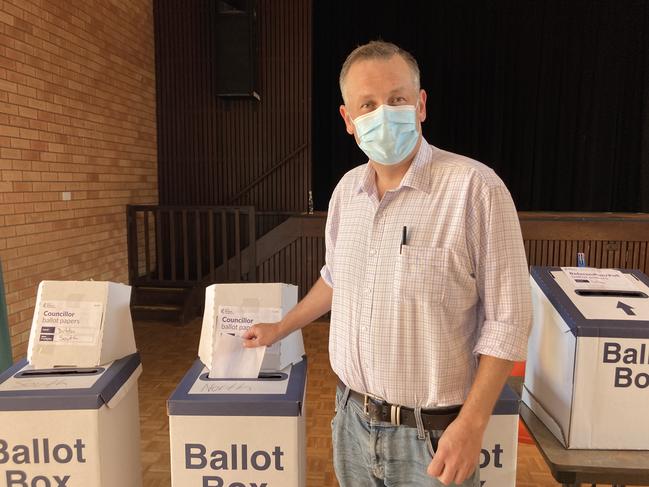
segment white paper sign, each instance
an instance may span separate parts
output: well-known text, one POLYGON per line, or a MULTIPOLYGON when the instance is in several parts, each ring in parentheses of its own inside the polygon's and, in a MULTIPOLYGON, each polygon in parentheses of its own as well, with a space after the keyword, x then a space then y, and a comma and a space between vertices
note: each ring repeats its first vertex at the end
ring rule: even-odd
POLYGON ((236 336, 240 336, 254 324, 259 323, 274 323, 281 320, 282 313, 281 308, 255 307, 243 307, 220 305, 217 310, 217 316, 215 333, 226 333, 236 336))
POLYGON ((495 414, 490 417, 488 425, 483 437, 480 459, 480 487, 516 487, 516 468, 518 440, 518 414, 509 414, 501 415, 495 414))
POLYGON ((39 307, 37 320, 38 332, 38 343, 55 343, 68 345, 95 346, 99 340, 104 308, 103 302, 79 302, 69 303, 65 301, 43 301, 39 307))
POLYGON ((247 378, 209 378, 209 370, 206 366, 188 392, 189 395, 198 394, 211 394, 215 395, 234 394, 238 395, 245 394, 286 394, 288 386, 290 372, 292 365, 283 370, 275 373, 274 372, 273 377, 267 379, 261 378, 245 379, 247 378))
POLYGON ((626 275, 618 270, 610 269, 585 268, 575 267, 562 267, 563 272, 567 275, 574 287, 578 289, 584 289, 608 291, 636 291, 637 289, 632 281, 627 278, 626 275))
MULTIPOLYGON (((100 373, 84 375, 86 374, 60 375, 52 374, 31 376, 18 373, 4 381, 0 386, 0 391, 38 390, 53 389, 87 389, 92 388, 110 366, 109 363, 106 367, 98 368, 100 373)), ((27 372, 27 374, 35 370, 32 365, 26 365, 20 372, 27 372)))

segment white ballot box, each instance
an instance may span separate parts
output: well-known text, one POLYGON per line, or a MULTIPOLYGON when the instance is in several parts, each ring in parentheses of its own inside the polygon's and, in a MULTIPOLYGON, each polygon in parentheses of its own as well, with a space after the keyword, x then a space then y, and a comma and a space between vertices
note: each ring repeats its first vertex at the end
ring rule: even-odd
POLYGON ((23 360, 0 375, 0 485, 7 487, 137 487, 141 486, 140 446, 137 379, 141 373, 139 354, 133 354, 105 366, 89 368, 38 370, 23 360))
POLYGON ((39 369, 63 366, 70 367, 94 367, 100 364, 106 364, 136 352, 130 309, 130 286, 111 282, 89 281, 44 281, 39 284, 30 337, 27 358, 30 364, 39 369))
POLYGON ((260 370, 274 371, 283 369, 302 360, 304 349, 301 331, 298 330, 268 348, 242 349, 240 336, 252 325, 261 322, 278 322, 297 302, 297 286, 279 283, 244 283, 242 284, 213 284, 206 289, 204 313, 199 348, 199 358, 210 370, 210 377, 243 378, 256 378, 260 370))
POLYGON ((306 456, 304 405, 307 363, 305 359, 278 372, 264 373, 258 379, 211 379, 203 362, 197 360, 168 400, 171 458, 172 487, 223 487, 230 486, 305 487, 306 456))
POLYGON ((649 389, 649 278, 640 271, 582 268, 532 267, 531 282, 533 306, 533 326, 528 347, 528 354, 522 399, 567 449, 649 449, 649 423, 646 419, 649 389))
POLYGON ((484 434, 480 462, 480 478, 482 487, 516 487, 516 474, 519 418, 518 412, 519 400, 517 396, 510 386, 506 384, 497 402, 484 434))

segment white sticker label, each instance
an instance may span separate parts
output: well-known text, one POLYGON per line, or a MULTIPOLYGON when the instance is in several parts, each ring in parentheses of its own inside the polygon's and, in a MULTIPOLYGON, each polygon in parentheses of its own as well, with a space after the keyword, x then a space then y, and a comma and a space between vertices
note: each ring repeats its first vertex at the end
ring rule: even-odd
POLYGON ((39 331, 38 341, 42 343, 56 343, 70 345, 93 346, 98 343, 103 314, 103 302, 79 302, 69 303, 65 301, 43 301, 38 311, 39 314, 37 320, 39 331))
POLYGON ((253 308, 228 306, 220 305, 217 310, 217 320, 215 326, 215 335, 221 333, 225 333, 236 336, 240 336, 254 324, 259 323, 274 323, 281 320, 281 308, 271 308, 257 307, 253 308))
POLYGON ((631 280, 623 273, 617 270, 611 269, 583 268, 575 267, 562 267, 563 272, 568 276, 573 286, 577 289, 604 290, 611 291, 637 291, 637 288, 631 280))

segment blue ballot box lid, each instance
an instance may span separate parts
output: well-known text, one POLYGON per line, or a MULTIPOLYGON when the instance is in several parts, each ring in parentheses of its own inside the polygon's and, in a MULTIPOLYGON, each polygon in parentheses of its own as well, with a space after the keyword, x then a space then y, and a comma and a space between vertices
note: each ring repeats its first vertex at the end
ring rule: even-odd
MULTIPOLYGON (((552 273, 563 272, 560 267, 552 267, 532 266, 530 272, 533 279, 569 328, 573 335, 577 337, 637 338, 649 338, 649 321, 644 319, 600 319, 586 318, 575 303, 576 297, 568 294, 559 284, 552 273)), ((594 295, 588 298, 595 305, 598 299, 605 299, 611 302, 610 306, 626 306, 632 308, 633 304, 639 300, 645 301, 649 299, 645 296, 636 297, 603 295, 601 297, 594 295)), ((639 270, 617 269, 622 273, 632 275, 645 286, 649 286, 649 278, 639 270)))
POLYGON ((208 379, 206 367, 200 360, 196 360, 167 401, 168 415, 173 416, 301 416, 306 384, 307 360, 305 355, 304 359, 269 377, 256 379, 208 379))
POLYGON ((110 401, 141 364, 140 355, 136 353, 115 361, 109 365, 92 368, 73 368, 33 369, 25 359, 15 364, 0 375, 0 411, 29 411, 99 409, 110 401))
POLYGON ((518 396, 508 384, 505 384, 492 413, 494 415, 513 415, 518 414, 520 401, 518 396))

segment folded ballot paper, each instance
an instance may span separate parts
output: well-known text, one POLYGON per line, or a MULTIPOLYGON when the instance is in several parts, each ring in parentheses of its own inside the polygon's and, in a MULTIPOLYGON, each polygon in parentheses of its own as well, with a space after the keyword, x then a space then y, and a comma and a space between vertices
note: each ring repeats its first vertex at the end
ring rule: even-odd
POLYGON ((273 323, 279 321, 297 302, 297 286, 275 283, 255 284, 215 284, 206 288, 205 307, 199 349, 199 358, 209 370, 209 378, 257 378, 261 371, 277 371, 302 360, 304 349, 301 331, 292 332, 289 336, 269 347, 244 348, 241 336, 252 325, 258 323, 273 323))
POLYGON ((106 364, 136 352, 130 309, 131 286, 111 282, 91 281, 44 281, 39 284, 28 348, 28 361, 34 368, 41 369, 60 367, 93 367, 106 364))

